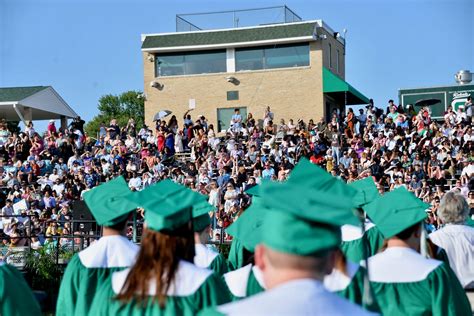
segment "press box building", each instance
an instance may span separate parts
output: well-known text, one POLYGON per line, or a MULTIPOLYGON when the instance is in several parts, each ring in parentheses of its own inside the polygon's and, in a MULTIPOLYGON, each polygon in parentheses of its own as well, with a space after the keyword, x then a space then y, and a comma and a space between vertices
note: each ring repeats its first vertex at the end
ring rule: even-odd
POLYGON ((369 99, 345 81, 345 40, 340 34, 335 32, 321 20, 298 22, 225 29, 142 35, 142 49, 144 69, 145 123, 151 127, 154 114, 161 110, 171 110, 181 124, 183 115, 190 107, 195 109, 192 113, 192 118, 196 119, 197 115, 204 115, 218 132, 227 129, 235 108, 239 108, 244 119, 249 112, 257 119, 262 119, 267 106, 271 107, 277 124, 281 118, 290 119, 319 120, 320 117, 328 117, 335 108, 344 111, 344 105, 367 104, 369 99))

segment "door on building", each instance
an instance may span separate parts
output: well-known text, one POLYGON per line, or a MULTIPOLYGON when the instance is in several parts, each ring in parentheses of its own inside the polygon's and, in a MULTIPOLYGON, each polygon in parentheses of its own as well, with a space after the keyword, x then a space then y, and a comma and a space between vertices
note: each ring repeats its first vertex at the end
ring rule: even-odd
POLYGON ((247 117, 247 107, 235 107, 231 108, 218 108, 217 111, 217 131, 219 132, 223 131, 228 130, 230 126, 230 122, 234 113, 235 109, 239 109, 240 113, 242 117, 243 121, 245 121, 247 117))

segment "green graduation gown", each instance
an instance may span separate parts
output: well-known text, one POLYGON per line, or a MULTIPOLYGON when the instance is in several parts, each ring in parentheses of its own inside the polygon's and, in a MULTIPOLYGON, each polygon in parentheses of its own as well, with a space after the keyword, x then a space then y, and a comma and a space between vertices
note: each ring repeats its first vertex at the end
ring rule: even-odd
POLYGON ((216 251, 211 249, 205 245, 201 244, 195 244, 195 251, 194 264, 199 267, 211 269, 219 275, 222 275, 227 272, 227 263, 223 255, 216 251))
POLYGON ((468 217, 466 224, 471 227, 474 227, 474 220, 470 217, 468 217))
POLYGON ((150 283, 148 291, 150 298, 144 306, 133 300, 131 302, 123 303, 114 298, 121 290, 130 271, 129 269, 113 273, 109 279, 101 286, 92 304, 90 311, 90 315, 112 315, 116 316, 125 315, 138 315, 142 316, 151 315, 157 316, 164 315, 174 316, 175 315, 196 315, 199 310, 210 307, 229 302, 230 298, 221 277, 207 269, 200 268, 188 262, 181 261, 178 268, 175 276, 175 280, 170 287, 164 308, 160 308, 157 302, 152 298, 155 294, 155 288, 153 279, 150 283))
POLYGON ((364 259, 363 252, 364 238, 368 239, 367 240, 367 253, 368 257, 375 255, 380 248, 383 244, 384 238, 377 227, 371 223, 366 225, 366 230, 364 235, 362 235, 361 228, 356 226, 350 225, 344 225, 341 227, 342 237, 342 242, 340 247, 346 258, 351 261, 357 263, 364 259))
POLYGON ((257 267, 250 264, 234 271, 229 272, 224 275, 224 279, 232 297, 233 301, 239 300, 243 298, 257 294, 261 292, 265 291, 265 289, 261 272, 257 267))
POLYGON ((128 267, 134 263, 139 247, 131 242, 126 238, 122 236, 107 236, 99 239, 98 241, 74 256, 68 264, 61 283, 56 310, 58 316, 87 315, 91 304, 98 288, 109 277, 112 272, 118 271, 128 267))
POLYGON ((456 276, 449 266, 437 260, 427 259, 423 257, 415 251, 409 248, 399 247, 390 247, 381 253, 369 258, 369 276, 375 299, 380 309, 381 314, 385 316, 397 315, 437 315, 441 316, 460 315, 471 315, 471 308, 465 293, 456 276))
POLYGON ((41 315, 40 307, 28 285, 19 271, 14 267, 8 264, 0 263, 0 315, 5 316, 21 316, 25 315, 32 316, 41 315))
POLYGON ((229 251, 227 260, 228 262, 228 271, 232 271, 240 268, 244 266, 243 249, 244 249, 242 245, 238 239, 234 237, 232 240, 229 251))
POLYGON ((347 261, 346 266, 346 274, 336 269, 333 269, 332 273, 328 275, 324 278, 324 285, 328 290, 337 294, 349 300, 350 301, 359 305, 362 305, 363 301, 364 287, 364 279, 365 269, 361 266, 359 264, 347 261))

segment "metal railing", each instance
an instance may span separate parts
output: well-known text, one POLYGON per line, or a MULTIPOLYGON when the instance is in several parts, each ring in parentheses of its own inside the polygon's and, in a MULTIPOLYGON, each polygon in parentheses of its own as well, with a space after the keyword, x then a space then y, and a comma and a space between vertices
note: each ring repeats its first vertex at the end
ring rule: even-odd
POLYGON ((256 8, 235 10, 178 14, 176 16, 176 32, 183 32, 218 29, 245 27, 251 26, 275 24, 297 22, 302 21, 301 17, 285 5, 281 6, 276 6, 256 8))
MULTIPOLYGON (((38 223, 31 219, 37 216, 33 215, 0 215, 0 221, 3 223, 0 238, 2 245, 0 248, 0 256, 2 260, 14 266, 20 270, 25 269, 27 255, 34 250, 45 247, 55 256, 55 261, 57 265, 66 265, 71 257, 76 253, 86 248, 102 236, 102 228, 96 224, 95 220, 50 220, 38 223), (57 233, 52 235, 47 233, 48 227, 52 222, 59 226, 57 233), (69 234, 59 233, 68 223, 70 230, 69 234), (16 226, 14 233, 11 229, 12 223, 12 219, 16 219, 15 222, 16 226), (10 244, 2 242, 5 240, 16 240, 16 246, 11 241, 10 244), (23 245, 17 246, 18 242, 23 245), (12 237, 13 234, 18 237, 12 237)), ((127 223, 127 237, 136 244, 140 244, 143 228, 143 221, 137 219, 137 213, 135 213, 132 220, 127 223)), ((226 234, 224 228, 216 228, 221 231, 219 240, 212 239, 207 243, 219 246, 228 244, 231 242, 226 240, 226 234)))

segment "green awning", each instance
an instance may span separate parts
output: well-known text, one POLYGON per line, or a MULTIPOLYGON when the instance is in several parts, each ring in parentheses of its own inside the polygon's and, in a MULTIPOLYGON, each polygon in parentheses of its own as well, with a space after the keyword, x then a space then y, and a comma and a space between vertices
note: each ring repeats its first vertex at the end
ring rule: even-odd
POLYGON ((340 78, 334 74, 327 68, 323 67, 323 93, 327 93, 338 98, 338 99, 347 92, 347 105, 364 104, 369 104, 369 99, 348 83, 340 78))

